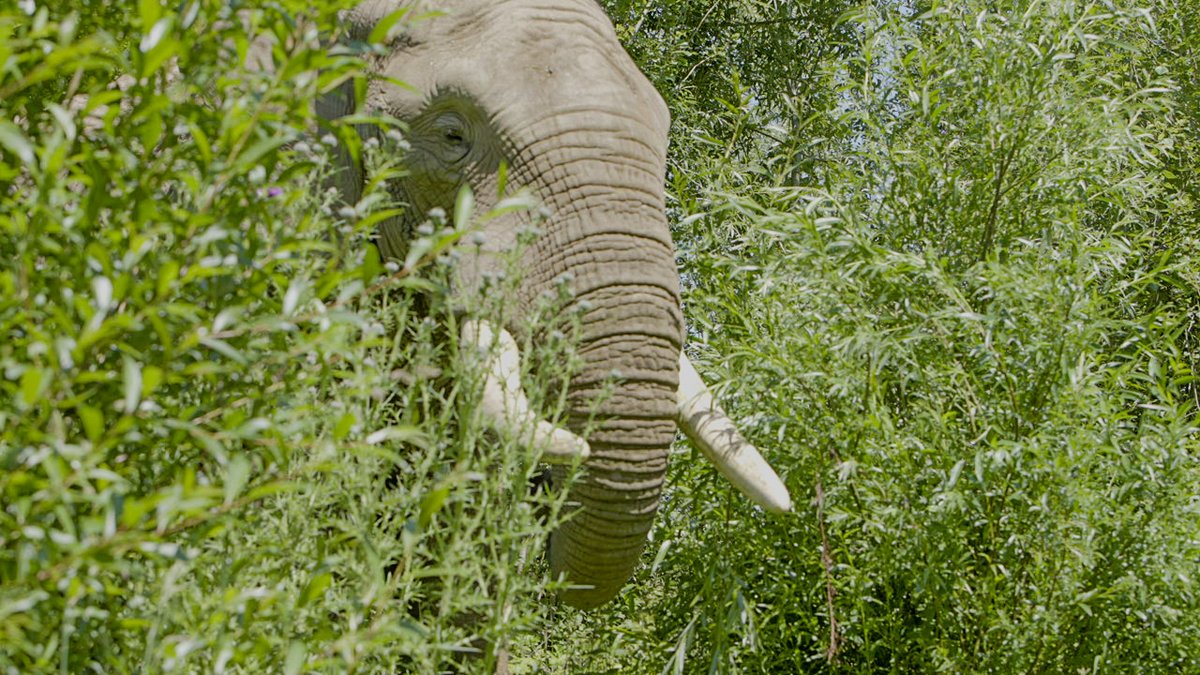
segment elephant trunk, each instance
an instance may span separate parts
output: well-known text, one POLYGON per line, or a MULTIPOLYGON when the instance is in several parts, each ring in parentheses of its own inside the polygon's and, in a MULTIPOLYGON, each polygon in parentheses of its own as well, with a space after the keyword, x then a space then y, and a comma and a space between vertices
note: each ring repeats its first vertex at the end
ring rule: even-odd
POLYGON ((578 508, 550 540, 551 571, 582 587, 563 592, 563 601, 580 608, 596 607, 612 598, 630 576, 640 556, 656 512, 667 467, 667 454, 676 434, 679 357, 684 335, 677 268, 663 205, 663 147, 651 129, 620 113, 599 114, 593 106, 571 131, 572 113, 560 112, 545 121, 556 127, 533 136, 557 140, 525 149, 529 160, 523 163, 553 214, 543 235, 527 254, 527 290, 538 292, 569 274, 581 322, 579 354, 584 364, 568 385, 569 428, 582 433, 590 422, 590 456, 568 499, 578 508))
POLYGON ((583 475, 575 482, 568 500, 579 507, 550 540, 550 562, 554 575, 564 574, 571 583, 592 588, 569 589, 561 595, 568 604, 587 609, 604 603, 613 597, 634 571, 656 513, 667 466, 668 450, 676 435, 677 364, 682 332, 667 336, 643 323, 654 315, 656 325, 680 325, 678 304, 669 293, 637 284, 624 283, 581 294, 592 306, 584 312, 580 348, 583 366, 570 382, 568 427, 580 434, 591 421, 588 439, 591 450, 583 475))

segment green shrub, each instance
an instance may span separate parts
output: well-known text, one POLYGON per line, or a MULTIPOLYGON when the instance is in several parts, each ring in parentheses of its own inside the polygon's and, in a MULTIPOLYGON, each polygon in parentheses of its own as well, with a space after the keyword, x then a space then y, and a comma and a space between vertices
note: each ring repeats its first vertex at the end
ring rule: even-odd
POLYGON ((548 610, 537 599, 552 587, 538 555, 560 504, 553 498, 525 494, 537 463, 526 451, 483 435, 472 414, 481 383, 472 363, 460 362, 444 283, 449 250, 464 228, 440 225, 414 246, 407 265, 382 267, 369 241, 375 224, 393 208, 380 186, 396 169, 393 141, 361 147, 376 180, 360 204, 343 207, 323 186, 334 137, 351 143, 352 129, 316 123, 310 101, 348 77, 364 76, 360 60, 328 53, 317 37, 335 31, 335 3, 232 12, 225 3, 184 3, 175 11, 142 1, 139 14, 94 16, 85 35, 76 16, 33 7, 32 14, 0 13, 0 93, 0 252, 10 263, 0 273, 0 429, 0 672, 286 671, 434 671, 537 625, 548 610), (274 35, 277 73, 251 72, 241 65, 255 35, 274 35))
MULTIPOLYGON (((842 16, 826 36, 854 34, 854 45, 811 44, 823 61, 796 83, 792 99, 770 98, 737 69, 723 110, 675 131, 676 150, 685 160, 672 175, 691 341, 723 400, 785 477, 798 508, 794 517, 769 517, 742 500, 688 447, 675 454, 671 494, 646 561, 655 565, 637 600, 583 625, 562 626, 563 638, 597 646, 573 668, 614 653, 621 672, 979 672, 1185 672, 1200 665, 1200 518, 1200 456, 1195 427, 1195 318, 1200 310, 1194 184, 1195 123, 1185 91, 1197 54, 1183 42, 1184 12, 1163 4, 1146 11, 1091 4, 864 6, 842 16)), ((720 54, 748 72, 763 62, 727 56, 763 48, 741 35, 804 25, 746 5, 720 54)), ((723 38, 712 29, 667 34, 692 44, 723 38)), ((669 101, 676 91, 671 67, 655 62, 669 101)), ((684 106, 705 98, 684 87, 684 106)))

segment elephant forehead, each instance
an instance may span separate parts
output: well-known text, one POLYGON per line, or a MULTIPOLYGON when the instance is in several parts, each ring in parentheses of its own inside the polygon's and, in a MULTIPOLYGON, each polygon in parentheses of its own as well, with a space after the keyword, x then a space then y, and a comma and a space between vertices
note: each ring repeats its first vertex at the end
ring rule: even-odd
POLYGON ((566 25, 575 24, 585 25, 602 30, 611 26, 605 13, 594 0, 413 0, 388 2, 363 2, 355 12, 382 18, 387 10, 406 9, 415 31, 432 35, 450 33, 475 33, 492 27, 506 32, 510 38, 525 30, 534 18, 566 25))
POLYGON ((415 92, 392 91, 392 98, 428 97, 440 92, 452 91, 470 96, 486 108, 521 116, 537 116, 565 105, 615 105, 640 111, 664 135, 669 121, 661 98, 622 48, 605 14, 592 0, 559 0, 555 2, 522 0, 467 2, 427 2, 423 6, 436 11, 433 15, 418 19, 406 34, 403 47, 390 58, 384 68, 386 74, 413 87, 415 92))

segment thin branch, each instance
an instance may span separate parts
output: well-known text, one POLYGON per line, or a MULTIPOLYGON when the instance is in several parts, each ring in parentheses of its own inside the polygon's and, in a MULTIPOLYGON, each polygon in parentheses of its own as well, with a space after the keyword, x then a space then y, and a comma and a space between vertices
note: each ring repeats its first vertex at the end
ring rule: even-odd
POLYGON ((808 20, 804 17, 791 16, 781 18, 765 20, 733 22, 729 22, 717 25, 719 29, 729 28, 750 27, 794 23, 801 23, 808 20))
POLYGON ((840 640, 834 604, 836 593, 833 576, 834 562, 824 522, 824 494, 822 482, 818 476, 816 484, 816 499, 818 527, 821 539, 821 560, 825 573, 826 599, 830 625, 829 645, 825 653, 826 660, 832 665, 836 662, 840 640))
POLYGON ((996 176, 994 190, 980 250, 980 261, 985 260, 992 250, 998 216, 998 209, 1004 193, 1003 189, 1006 173, 1010 164, 1013 160, 1017 150, 1017 143, 1015 141, 1003 158, 996 176))
POLYGON ((757 128, 751 128, 750 131, 782 145, 785 141, 761 129, 757 128))

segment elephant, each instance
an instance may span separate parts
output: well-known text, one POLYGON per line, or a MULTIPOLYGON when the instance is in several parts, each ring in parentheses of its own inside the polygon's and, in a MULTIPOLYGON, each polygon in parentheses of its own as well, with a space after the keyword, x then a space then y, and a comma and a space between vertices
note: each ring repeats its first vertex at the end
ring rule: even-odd
MULTIPOLYGON (((570 517, 551 535, 548 556, 553 575, 564 575, 571 585, 559 595, 566 604, 587 610, 611 600, 635 571, 660 501, 670 448, 680 428, 737 488, 768 511, 787 512, 792 504, 783 482, 719 407, 683 351, 685 333, 679 275, 665 207, 664 190, 669 114, 663 99, 624 50, 609 19, 594 0, 368 0, 343 14, 346 38, 363 41, 385 23, 390 27, 385 50, 368 57, 375 75, 360 101, 351 82, 316 103, 320 115, 331 120, 365 108, 400 119, 406 127, 405 175, 388 187, 409 209, 379 226, 376 242, 384 258, 402 258, 413 233, 432 208, 451 212, 461 187, 470 187, 479 214, 496 205, 501 180, 535 194, 548 217, 538 225, 542 234, 518 252, 525 274, 514 301, 526 309, 555 284, 569 279, 580 323, 580 369, 568 382, 566 423, 558 427, 536 415, 521 387, 520 327, 464 317, 460 343, 486 359, 482 415, 495 431, 524 434, 561 475, 565 463, 582 462, 582 475, 569 490, 570 517)), ((535 216, 516 210, 482 222, 482 243, 462 247, 452 292, 465 298, 478 293, 535 216)), ((346 166, 338 183, 345 200, 355 204, 362 192, 362 169, 342 154, 346 166)))

